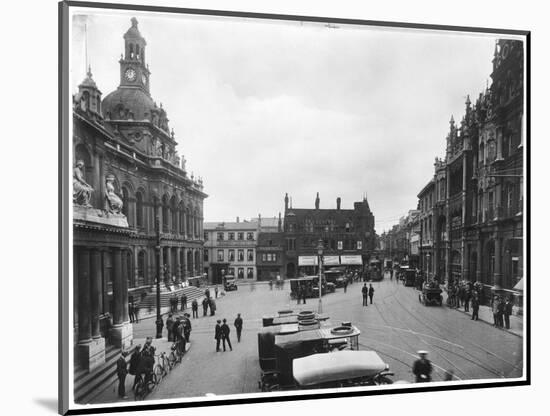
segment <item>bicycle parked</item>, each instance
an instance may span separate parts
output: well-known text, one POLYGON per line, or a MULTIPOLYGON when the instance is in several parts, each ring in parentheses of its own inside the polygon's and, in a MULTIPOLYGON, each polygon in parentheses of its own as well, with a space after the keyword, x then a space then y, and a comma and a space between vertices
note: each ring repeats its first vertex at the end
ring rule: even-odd
POLYGON ((154 375, 156 384, 159 384, 162 380, 170 371, 172 367, 170 366, 168 357, 167 357, 165 352, 161 352, 160 356, 159 354, 154 356, 158 359, 153 370, 154 375))

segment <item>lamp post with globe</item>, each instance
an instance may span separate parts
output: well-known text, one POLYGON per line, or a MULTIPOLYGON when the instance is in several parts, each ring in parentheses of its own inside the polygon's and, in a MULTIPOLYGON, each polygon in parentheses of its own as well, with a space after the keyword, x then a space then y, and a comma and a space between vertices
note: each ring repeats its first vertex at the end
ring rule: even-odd
POLYGON ((319 290, 319 295, 318 314, 322 313, 322 269, 323 261, 324 243, 322 239, 319 239, 317 247, 318 256, 318 260, 319 268, 318 266, 319 274, 319 280, 318 284, 319 290))

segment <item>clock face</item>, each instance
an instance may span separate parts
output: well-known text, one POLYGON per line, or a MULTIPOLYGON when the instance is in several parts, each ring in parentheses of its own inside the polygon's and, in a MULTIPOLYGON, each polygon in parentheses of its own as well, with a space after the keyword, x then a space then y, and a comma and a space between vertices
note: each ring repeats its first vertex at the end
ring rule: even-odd
POLYGON ((126 70, 125 75, 125 76, 128 81, 135 81, 136 77, 136 73, 134 69, 130 68, 126 70))
POLYGON ((143 85, 146 85, 147 78, 146 77, 143 73, 141 76, 141 80, 143 85))

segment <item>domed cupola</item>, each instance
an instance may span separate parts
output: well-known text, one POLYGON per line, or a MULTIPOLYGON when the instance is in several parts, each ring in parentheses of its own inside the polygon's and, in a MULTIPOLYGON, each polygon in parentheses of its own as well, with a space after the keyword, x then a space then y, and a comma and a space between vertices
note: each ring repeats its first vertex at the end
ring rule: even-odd
POLYGON ((101 109, 101 93, 92 77, 91 67, 88 67, 88 69, 86 77, 78 87, 78 93, 73 96, 73 106, 75 110, 85 115, 89 118, 99 121, 103 120, 101 109))
POLYGON ((106 96, 103 101, 103 113, 106 120, 113 121, 121 120, 142 121, 148 121, 157 124, 161 117, 157 116, 158 110, 156 104, 150 95, 149 84, 150 71, 145 62, 145 55, 146 41, 141 34, 138 28, 138 22, 136 18, 132 18, 130 27, 123 36, 124 40, 124 54, 119 61, 120 67, 120 84, 117 89, 106 96))

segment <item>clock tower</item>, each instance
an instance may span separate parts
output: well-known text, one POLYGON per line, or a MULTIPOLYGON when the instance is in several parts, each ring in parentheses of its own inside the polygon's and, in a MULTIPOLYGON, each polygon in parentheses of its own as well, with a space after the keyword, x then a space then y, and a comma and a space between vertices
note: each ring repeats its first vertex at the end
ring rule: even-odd
POLYGON ((125 43, 125 52, 119 61, 120 65, 120 87, 133 87, 140 88, 148 94, 150 90, 149 83, 150 72, 145 62, 145 51, 146 41, 141 35, 138 29, 138 22, 135 17, 130 20, 132 25, 123 36, 125 43))

